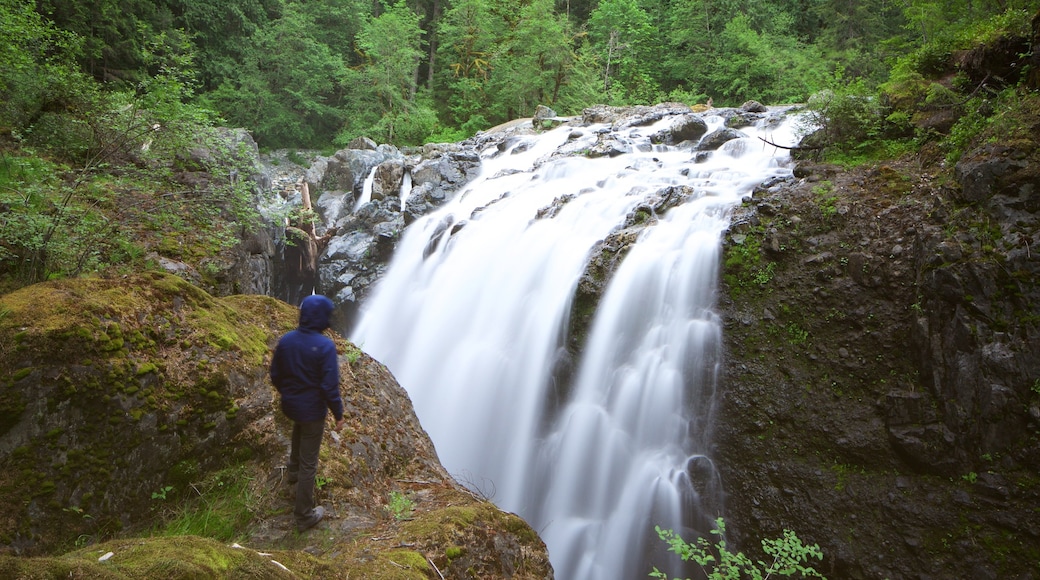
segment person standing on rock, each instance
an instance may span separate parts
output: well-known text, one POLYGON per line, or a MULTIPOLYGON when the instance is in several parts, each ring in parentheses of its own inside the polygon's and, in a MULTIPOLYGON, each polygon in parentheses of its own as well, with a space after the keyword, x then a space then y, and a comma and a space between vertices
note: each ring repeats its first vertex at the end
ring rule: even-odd
POLYGON ((337 430, 342 429, 344 408, 339 389, 338 358, 334 342, 322 333, 327 328, 334 305, 328 297, 311 294, 300 303, 298 327, 282 336, 275 349, 270 366, 270 377, 280 395, 282 412, 293 421, 293 426, 289 466, 289 482, 296 485, 294 516, 298 531, 302 532, 316 525, 325 515, 324 507, 315 505, 314 492, 319 453, 328 411, 335 417, 337 430))

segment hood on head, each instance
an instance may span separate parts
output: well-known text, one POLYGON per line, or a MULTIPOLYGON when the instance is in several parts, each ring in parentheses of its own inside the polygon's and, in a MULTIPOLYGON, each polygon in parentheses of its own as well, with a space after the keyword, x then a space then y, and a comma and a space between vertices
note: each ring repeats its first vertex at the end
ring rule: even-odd
POLYGON ((299 327, 305 329, 317 332, 321 332, 329 327, 329 320, 334 307, 333 302, 327 297, 320 295, 312 295, 305 298, 300 305, 299 327))

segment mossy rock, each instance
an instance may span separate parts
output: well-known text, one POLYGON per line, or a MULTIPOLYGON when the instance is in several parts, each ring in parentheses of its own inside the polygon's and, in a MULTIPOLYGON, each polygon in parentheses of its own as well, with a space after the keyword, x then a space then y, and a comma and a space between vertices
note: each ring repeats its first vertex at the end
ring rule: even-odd
POLYGON ((19 453, 0 453, 0 540, 30 551, 53 549, 83 534, 96 538, 137 523, 150 516, 150 493, 163 485, 171 466, 196 455, 211 469, 227 460, 217 451, 261 413, 268 413, 273 396, 263 364, 275 337, 295 325, 296 309, 276 300, 258 296, 217 299, 177 277, 160 273, 146 273, 127 277, 60 280, 34 285, 0 297, 0 371, 0 449, 19 449, 19 453))
POLYGON ((463 490, 444 470, 405 393, 388 369, 330 331, 339 353, 346 426, 338 438, 327 432, 320 456, 318 500, 330 510, 327 518, 307 533, 296 532, 283 471, 292 424, 281 414, 267 372, 270 351, 281 334, 297 326, 298 310, 263 295, 215 298, 174 276, 149 273, 117 279, 89 279, 48 282, 0 297, 0 378, 0 548, 22 556, 0 559, 0 577, 170 578, 279 577, 268 560, 275 559, 301 578, 437 578, 438 567, 453 577, 549 578, 553 575, 544 544, 524 521, 463 490), (415 499, 414 515, 400 522, 383 508, 393 490, 415 499), (233 541, 273 555, 267 560, 227 546, 233 541), (96 560, 110 550, 114 555, 102 563, 96 560), (173 537, 136 538, 154 533, 173 537), (119 349, 107 346, 122 339, 119 349))
POLYGON ((264 556, 254 550, 232 547, 210 539, 191 536, 158 538, 137 538, 111 541, 81 549, 60 556, 28 559, 9 556, 0 556, 0 576, 7 578, 65 578, 72 577, 84 579, 150 579, 154 578, 194 580, 236 578, 298 578, 288 567, 272 555, 264 556))

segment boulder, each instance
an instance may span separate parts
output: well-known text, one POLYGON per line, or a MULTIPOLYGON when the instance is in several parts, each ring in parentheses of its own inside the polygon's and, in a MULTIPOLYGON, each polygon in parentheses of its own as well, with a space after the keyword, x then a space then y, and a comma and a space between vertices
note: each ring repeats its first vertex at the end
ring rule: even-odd
POLYGON ((722 128, 705 135, 700 141, 697 146, 697 151, 715 151, 728 141, 747 137, 746 134, 738 130, 730 128, 722 128))

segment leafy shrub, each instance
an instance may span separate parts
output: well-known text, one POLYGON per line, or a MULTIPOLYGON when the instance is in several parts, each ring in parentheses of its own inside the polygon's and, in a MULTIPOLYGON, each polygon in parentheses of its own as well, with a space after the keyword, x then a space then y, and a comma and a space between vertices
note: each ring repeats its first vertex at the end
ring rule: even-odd
MULTIPOLYGON (((723 518, 718 518, 711 534, 720 537, 714 543, 700 536, 695 543, 688 543, 672 530, 655 528, 660 538, 669 545, 669 550, 677 554, 684 561, 692 561, 700 566, 708 580, 738 580, 744 578, 763 580, 772 576, 825 578, 824 576, 807 564, 811 557, 822 561, 823 555, 818 545, 806 546, 793 531, 785 530, 782 538, 761 540, 764 553, 773 558, 772 562, 753 561, 741 552, 732 552, 728 547, 725 537, 725 526, 723 518)), ((668 576, 655 567, 650 577, 668 580, 668 576)))
POLYGON ((863 79, 857 79, 851 82, 845 83, 840 70, 834 77, 831 88, 816 93, 809 99, 805 123, 810 127, 818 127, 816 137, 826 145, 832 145, 842 150, 849 150, 880 136, 882 123, 887 114, 876 95, 868 90, 863 79))

